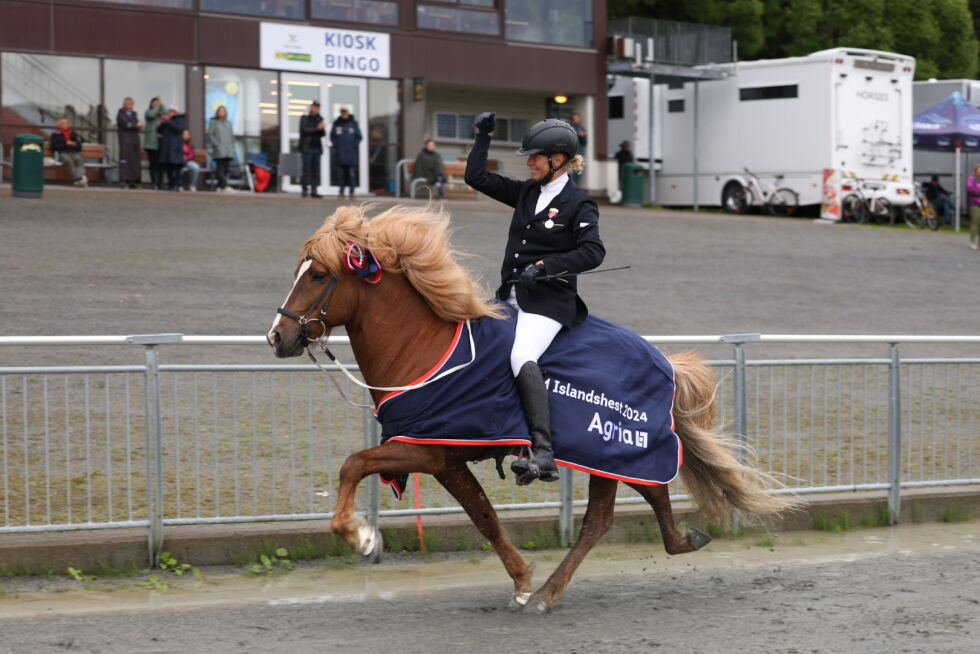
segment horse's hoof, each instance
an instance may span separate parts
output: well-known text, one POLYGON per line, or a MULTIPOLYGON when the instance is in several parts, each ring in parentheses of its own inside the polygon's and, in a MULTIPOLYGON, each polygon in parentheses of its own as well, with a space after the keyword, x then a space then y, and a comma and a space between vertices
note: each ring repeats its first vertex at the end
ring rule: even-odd
POLYGON ((520 592, 513 595, 508 604, 508 610, 515 612, 519 612, 524 610, 529 598, 531 594, 530 592, 520 592))
POLYGON ((536 615, 546 615, 551 613, 554 607, 549 603, 541 599, 533 598, 528 600, 528 601, 524 608, 524 612, 536 615))
POLYGON ((358 534, 360 541, 360 546, 359 550, 362 555, 365 562, 373 564, 380 563, 383 551, 383 538, 380 530, 365 525, 361 525, 358 529, 358 534))
POLYGON ((712 541, 712 537, 700 530, 691 527, 686 534, 686 539, 693 549, 695 551, 700 549, 712 541))

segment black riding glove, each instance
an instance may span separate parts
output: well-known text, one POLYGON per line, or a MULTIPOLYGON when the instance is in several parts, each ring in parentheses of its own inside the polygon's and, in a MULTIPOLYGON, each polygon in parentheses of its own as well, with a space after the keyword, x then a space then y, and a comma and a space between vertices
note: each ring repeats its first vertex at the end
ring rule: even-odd
POLYGON ((547 275, 544 264, 540 263, 534 263, 525 267, 520 276, 518 282, 521 287, 527 290, 531 289, 537 283, 542 280, 547 275))
POLYGON ((474 126, 479 134, 489 134, 493 132, 495 127, 495 112, 483 112, 474 119, 474 126))

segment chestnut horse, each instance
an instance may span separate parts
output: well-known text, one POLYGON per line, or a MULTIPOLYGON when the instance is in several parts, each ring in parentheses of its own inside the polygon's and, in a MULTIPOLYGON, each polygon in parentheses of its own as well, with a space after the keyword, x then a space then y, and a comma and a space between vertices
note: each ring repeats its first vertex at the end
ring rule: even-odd
MULTIPOLYGON (((396 207, 368 219, 363 208, 342 206, 308 239, 300 254, 293 286, 266 337, 277 357, 299 356, 314 342, 325 339, 333 326, 345 326, 359 368, 376 404, 388 391, 403 388, 430 370, 450 346, 459 321, 500 318, 500 307, 486 301, 483 289, 459 263, 448 241, 448 216, 426 209, 396 207)), ((511 609, 549 613, 585 556, 612 524, 618 480, 596 475, 590 476, 588 504, 577 541, 544 585, 533 592, 531 566, 509 540, 489 500, 467 464, 483 455, 487 445, 436 445, 391 441, 350 455, 341 467, 338 496, 330 529, 359 553, 377 562, 382 549, 380 534, 355 513, 355 489, 367 475, 423 473, 432 475, 459 502, 482 535, 491 543, 514 583, 511 609)), ((681 474, 685 486, 705 518, 724 524, 734 507, 747 518, 778 513, 791 503, 765 493, 763 487, 774 482, 771 476, 739 462, 740 445, 714 431, 716 384, 712 370, 694 353, 669 356, 676 377, 675 428, 683 446, 684 458, 681 474)), ((630 484, 653 508, 669 555, 696 551, 712 539, 697 529, 680 530, 674 524, 667 486, 630 484)))

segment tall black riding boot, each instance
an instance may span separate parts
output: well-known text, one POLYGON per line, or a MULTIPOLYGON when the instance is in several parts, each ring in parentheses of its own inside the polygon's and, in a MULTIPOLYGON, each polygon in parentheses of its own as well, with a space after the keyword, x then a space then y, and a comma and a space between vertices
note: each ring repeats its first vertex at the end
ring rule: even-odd
POLYGON ((558 470, 553 458, 548 391, 545 386, 543 374, 536 362, 528 361, 523 364, 516 379, 517 388, 529 427, 532 445, 529 459, 519 458, 512 462, 511 469, 515 475, 518 485, 526 485, 537 479, 548 482, 555 481, 559 478, 558 470))

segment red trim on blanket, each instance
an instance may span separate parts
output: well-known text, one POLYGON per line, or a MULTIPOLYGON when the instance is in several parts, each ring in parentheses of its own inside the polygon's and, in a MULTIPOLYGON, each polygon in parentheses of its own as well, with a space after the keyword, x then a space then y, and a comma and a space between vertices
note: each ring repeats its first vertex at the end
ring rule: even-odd
POLYGON ((530 439, 508 439, 486 440, 464 440, 442 439, 431 439, 415 438, 407 436, 395 436, 385 439, 385 442, 397 441, 409 443, 429 445, 447 445, 470 446, 511 445, 519 445, 530 446, 530 439))
MULTIPOLYGON (((556 458, 555 462, 559 465, 598 476, 641 485, 654 486, 664 485, 674 480, 673 479, 662 482, 641 479, 618 475, 561 460, 556 458)), ((676 436, 678 447, 679 454, 681 450, 681 445, 680 438, 676 436)), ((675 479, 680 467, 680 463, 678 463, 677 471, 675 471, 675 479)))
MULTIPOLYGON (((460 321, 457 325, 453 340, 437 364, 416 380, 403 385, 410 386, 422 383, 439 371, 454 351, 459 342, 462 331, 464 325, 464 321, 460 321)), ((407 391, 394 391, 383 396, 376 405, 374 409, 375 416, 377 416, 379 409, 383 403, 407 391)))

